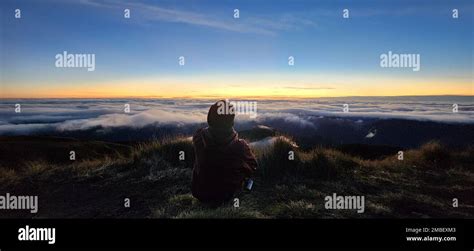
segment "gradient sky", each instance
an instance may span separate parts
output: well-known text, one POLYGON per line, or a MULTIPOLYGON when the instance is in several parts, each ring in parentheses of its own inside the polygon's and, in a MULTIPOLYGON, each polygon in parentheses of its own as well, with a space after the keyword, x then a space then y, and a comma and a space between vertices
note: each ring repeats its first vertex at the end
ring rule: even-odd
POLYGON ((210 1, 188 0, 148 1, 92 0, 63 0, 49 1, 1 0, 0 56, 1 70, 0 98, 128 97, 257 97, 383 96, 388 95, 473 95, 473 39, 474 1, 390 1, 236 0, 210 1), (419 53, 421 57, 421 70, 415 73, 410 69, 380 68, 380 55, 389 51, 400 53, 419 53), (96 71, 90 72, 83 68, 55 68, 55 55, 64 51, 71 53, 94 53, 96 57, 96 71), (178 66, 178 56, 186 56, 186 66, 178 66), (123 19, 124 8, 131 9, 131 19, 123 19), (343 8, 350 9, 350 19, 342 19, 343 8), (22 19, 14 19, 14 11, 18 7, 22 12, 22 19), (459 19, 452 19, 452 8, 459 8, 459 19), (286 63, 289 56, 295 56, 295 65, 291 67, 286 63), (240 9, 240 19, 233 19, 234 8, 240 9))

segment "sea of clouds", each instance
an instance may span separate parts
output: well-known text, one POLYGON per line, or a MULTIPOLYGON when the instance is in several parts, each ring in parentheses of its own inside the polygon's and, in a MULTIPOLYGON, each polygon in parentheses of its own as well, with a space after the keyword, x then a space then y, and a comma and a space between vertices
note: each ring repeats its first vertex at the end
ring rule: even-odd
MULTIPOLYGON (((147 126, 171 126, 182 127, 192 124, 205 124, 209 107, 217 100, 187 99, 183 100, 161 99, 40 99, 25 99, 23 100, 3 100, 0 105, 0 135, 26 135, 45 132, 58 131, 58 132, 84 130, 96 128, 115 128, 120 127, 141 128, 147 126), (22 113, 15 113, 15 107, 17 103, 21 104, 22 113), (130 104, 131 113, 124 113, 124 104, 130 104)), ((257 100, 257 118, 252 118, 248 115, 238 115, 236 119, 236 126, 244 127, 251 124, 264 124, 271 125, 272 121, 277 121, 285 123, 293 127, 318 128, 317 119, 328 117, 354 120, 357 123, 362 123, 366 120, 383 119, 401 119, 447 123, 461 123, 474 124, 474 96, 447 96, 433 97, 364 97, 307 99, 289 100, 257 100), (349 104, 349 112, 343 112, 343 104, 349 104), (453 104, 458 104, 459 112, 453 113, 453 104)))

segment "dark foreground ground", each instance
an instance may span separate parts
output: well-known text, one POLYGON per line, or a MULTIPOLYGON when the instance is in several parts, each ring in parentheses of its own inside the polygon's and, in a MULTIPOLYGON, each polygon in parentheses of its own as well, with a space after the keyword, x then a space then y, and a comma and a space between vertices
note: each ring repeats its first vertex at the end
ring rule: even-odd
MULTIPOLYGON (((318 147, 303 151, 284 140, 277 140, 275 144, 264 148, 254 149, 260 165, 252 192, 239 194, 240 206, 236 208, 230 203, 216 209, 205 206, 191 196, 190 187, 192 164, 194 159, 192 145, 188 138, 178 138, 135 144, 121 144, 96 141, 81 141, 69 138, 37 137, 2 137, 0 141, 0 196, 8 193, 16 195, 39 195, 39 211, 36 215, 24 211, 0 210, 0 217, 71 218, 156 218, 356 218, 377 218, 381 217, 412 218, 435 217, 474 218, 474 148, 470 147, 460 150, 449 150, 439 143, 430 142, 417 149, 405 151, 404 160, 400 161, 394 153, 378 158, 366 158, 362 155, 354 155, 354 151, 347 152, 342 148, 318 147), (352 210, 327 210, 324 206, 324 197, 334 193, 341 195, 365 195, 365 212, 361 215, 352 210), (70 161, 68 152, 72 149, 76 151, 76 161, 70 161), (295 160, 287 160, 290 149, 295 151, 295 160), (131 208, 124 207, 124 198, 130 198, 131 208), (179 151, 185 151, 185 160, 178 160, 179 151), (459 207, 453 207, 453 198, 459 199, 459 207)), ((377 147, 371 146, 371 152, 377 147)))

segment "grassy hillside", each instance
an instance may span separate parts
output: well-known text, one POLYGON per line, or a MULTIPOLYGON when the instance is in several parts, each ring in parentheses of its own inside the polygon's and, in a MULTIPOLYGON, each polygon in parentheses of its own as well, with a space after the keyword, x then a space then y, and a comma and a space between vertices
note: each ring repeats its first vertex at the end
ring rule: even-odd
MULTIPOLYGON (((409 217, 466 217, 473 218, 474 214, 474 151, 473 147, 457 152, 450 152, 437 142, 430 142, 419 149, 406 151, 403 162, 393 156, 376 160, 363 159, 345 154, 335 149, 320 148, 304 151, 294 148, 287 141, 279 140, 271 147, 255 151, 260 165, 252 192, 239 194, 240 207, 235 209, 231 203, 216 209, 209 208, 193 198, 190 192, 191 171, 194 158, 191 142, 183 137, 159 142, 153 141, 132 147, 118 146, 119 151, 109 151, 93 158, 79 158, 75 161, 57 163, 46 160, 36 161, 26 158, 22 163, 0 162, 0 194, 39 195, 39 212, 35 215, 24 212, 4 210, 0 217, 46 217, 50 218, 70 217, 87 218, 91 217, 212 218, 304 218, 409 217), (366 195, 365 213, 359 214, 351 210, 325 210, 324 197, 334 193, 341 195, 366 195), (131 208, 124 208, 124 198, 131 198, 131 208), (452 198, 459 198, 459 208, 452 208, 452 198), (296 154, 294 160, 288 160, 288 153, 292 149, 296 154), (185 161, 178 160, 179 150, 185 152, 185 161)), ((111 147, 105 143, 104 148, 111 147)))

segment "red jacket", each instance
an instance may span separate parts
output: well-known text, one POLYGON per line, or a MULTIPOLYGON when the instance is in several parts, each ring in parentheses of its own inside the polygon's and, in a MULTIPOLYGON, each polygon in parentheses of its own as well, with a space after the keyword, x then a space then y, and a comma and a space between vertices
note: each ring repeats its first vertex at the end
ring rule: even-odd
POLYGON ((235 131, 223 137, 217 137, 210 132, 209 128, 203 128, 196 131, 193 137, 193 141, 195 153, 195 161, 193 170, 192 185, 192 190, 193 196, 204 202, 223 202, 232 198, 233 195, 242 188, 245 178, 250 177, 257 167, 257 162, 247 143, 243 139, 239 139, 238 135, 235 131))

